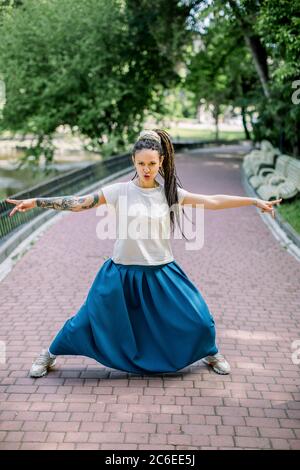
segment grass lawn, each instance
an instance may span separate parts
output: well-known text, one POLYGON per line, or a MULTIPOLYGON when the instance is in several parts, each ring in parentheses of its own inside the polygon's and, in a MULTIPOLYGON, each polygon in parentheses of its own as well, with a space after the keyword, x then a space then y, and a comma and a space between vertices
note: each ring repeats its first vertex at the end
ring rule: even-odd
MULTIPOLYGON (((169 132, 171 136, 175 139, 179 138, 180 139, 211 140, 215 140, 215 133, 213 130, 209 130, 188 128, 174 128, 170 129, 166 128, 167 132, 169 132)), ((219 139, 233 140, 236 139, 245 139, 245 135, 243 131, 219 131, 219 139)))
POLYGON ((297 198, 291 202, 286 202, 277 207, 277 209, 280 215, 293 227, 296 232, 300 235, 300 197, 297 198))

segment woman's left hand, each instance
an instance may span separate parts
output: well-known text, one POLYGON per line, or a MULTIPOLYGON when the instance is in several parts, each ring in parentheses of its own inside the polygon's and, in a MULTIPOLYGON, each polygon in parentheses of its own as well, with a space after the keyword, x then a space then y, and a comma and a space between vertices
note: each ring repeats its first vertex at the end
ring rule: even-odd
POLYGON ((273 207, 275 204, 279 205, 282 200, 282 198, 279 199, 270 201, 265 201, 260 199, 256 199, 254 200, 254 204, 259 208, 260 208, 262 212, 266 212, 271 213, 272 217, 275 218, 275 212, 273 207))

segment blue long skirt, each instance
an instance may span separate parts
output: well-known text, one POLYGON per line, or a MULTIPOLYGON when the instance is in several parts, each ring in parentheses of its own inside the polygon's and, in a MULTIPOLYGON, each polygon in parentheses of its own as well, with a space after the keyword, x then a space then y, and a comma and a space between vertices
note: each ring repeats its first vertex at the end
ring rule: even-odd
POLYGON ((116 264, 110 257, 104 263, 98 272, 84 302, 74 317, 68 319, 49 347, 51 353, 57 355, 80 355, 92 358, 107 367, 133 373, 142 374, 173 372, 181 369, 208 355, 213 355, 219 351, 215 343, 215 322, 201 294, 175 260, 166 264, 153 266, 116 264))

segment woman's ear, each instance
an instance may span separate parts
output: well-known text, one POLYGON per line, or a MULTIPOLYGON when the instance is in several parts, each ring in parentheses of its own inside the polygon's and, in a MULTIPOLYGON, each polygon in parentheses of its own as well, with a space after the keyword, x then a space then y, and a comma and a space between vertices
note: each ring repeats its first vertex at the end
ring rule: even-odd
POLYGON ((161 167, 164 159, 164 155, 160 157, 160 161, 159 166, 161 167))
POLYGON ((131 156, 133 164, 135 164, 135 161, 133 156, 132 154, 132 158, 131 156))

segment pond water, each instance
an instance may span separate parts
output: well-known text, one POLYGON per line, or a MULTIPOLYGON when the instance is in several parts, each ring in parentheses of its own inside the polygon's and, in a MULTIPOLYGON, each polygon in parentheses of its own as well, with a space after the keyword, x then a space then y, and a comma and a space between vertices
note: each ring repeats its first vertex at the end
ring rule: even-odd
POLYGON ((87 160, 86 157, 83 161, 78 160, 74 161, 66 160, 61 160, 51 165, 48 170, 26 168, 22 169, 16 169, 16 159, 12 160, 1 156, 0 165, 0 200, 2 200, 39 183, 44 182, 56 176, 58 176, 77 168, 82 168, 90 164, 95 162, 95 160, 87 160))

